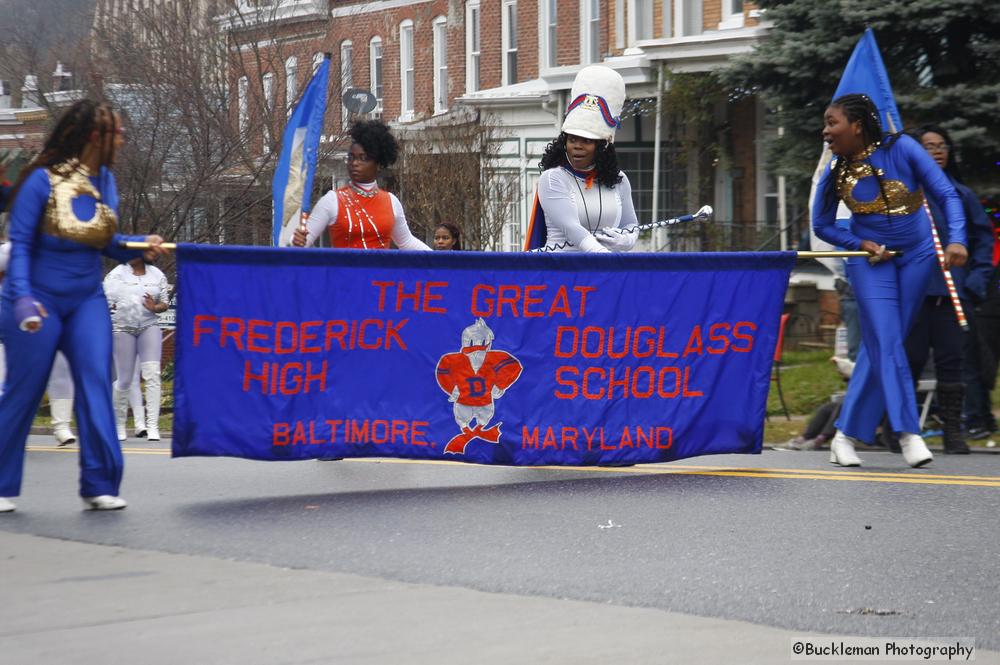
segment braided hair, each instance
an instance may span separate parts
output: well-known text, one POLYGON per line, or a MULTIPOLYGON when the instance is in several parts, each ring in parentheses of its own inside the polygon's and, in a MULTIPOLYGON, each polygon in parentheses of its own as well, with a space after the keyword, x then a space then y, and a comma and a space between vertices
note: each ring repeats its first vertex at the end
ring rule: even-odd
MULTIPOLYGON (((612 188, 622 180, 614 144, 606 141, 597 141, 594 166, 595 170, 595 178, 598 184, 612 188)), ((567 133, 561 132, 557 138, 549 143, 546 147, 539 165, 539 170, 544 171, 553 167, 570 166, 566 153, 567 133)))
MULTIPOLYGON (((899 134, 884 135, 878 109, 869 97, 863 94, 848 94, 837 98, 830 104, 830 108, 838 108, 843 112, 849 123, 860 122, 862 133, 862 140, 866 148, 873 146, 889 146, 898 138, 899 134)), ((853 161, 853 155, 837 158, 823 198, 828 206, 836 207, 837 191, 846 178, 853 161)), ((889 215, 890 205, 885 189, 883 181, 873 166, 872 171, 877 181, 885 207, 887 220, 892 221, 889 215)), ((870 161, 869 156, 862 159, 870 161)))
POLYGON ((116 117, 112 106, 106 101, 97 102, 86 99, 77 102, 67 109, 59 119, 46 141, 40 153, 22 169, 9 197, 9 204, 11 208, 23 183, 30 174, 39 168, 48 168, 81 156, 95 130, 99 132, 101 149, 100 160, 102 164, 110 164, 114 153, 112 142, 107 141, 108 135, 113 136, 117 132, 116 117))

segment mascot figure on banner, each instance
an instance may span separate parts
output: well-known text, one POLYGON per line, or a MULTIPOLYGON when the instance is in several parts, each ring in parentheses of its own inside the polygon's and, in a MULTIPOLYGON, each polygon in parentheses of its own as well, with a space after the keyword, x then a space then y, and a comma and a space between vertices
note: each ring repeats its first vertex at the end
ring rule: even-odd
POLYGON ((523 370, 520 361, 510 353, 492 349, 494 333, 481 318, 462 331, 462 351, 443 355, 436 366, 436 376, 438 384, 454 405, 453 414, 462 432, 450 440, 443 452, 449 454, 462 454, 471 441, 478 438, 491 443, 499 443, 501 422, 487 428, 495 412, 495 400, 499 398, 517 381, 523 370), (475 427, 470 427, 473 420, 477 421, 475 427))

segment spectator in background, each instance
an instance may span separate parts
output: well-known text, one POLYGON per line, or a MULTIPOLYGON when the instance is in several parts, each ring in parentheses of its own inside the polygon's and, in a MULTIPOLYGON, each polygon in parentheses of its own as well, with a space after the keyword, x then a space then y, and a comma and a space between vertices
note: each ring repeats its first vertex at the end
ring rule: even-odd
POLYGON ((157 268, 139 257, 115 268, 104 279, 104 290, 112 311, 112 319, 116 380, 114 386, 114 401, 117 432, 119 440, 127 439, 126 422, 130 390, 135 376, 135 363, 138 358, 141 377, 145 384, 146 400, 146 423, 144 428, 137 425, 137 429, 145 429, 147 441, 160 441, 158 425, 161 399, 161 370, 162 332, 158 325, 158 314, 169 308, 169 288, 165 275, 157 268))
MULTIPOLYGON (((953 266, 950 271, 964 310, 974 328, 967 334, 963 334, 941 270, 934 270, 923 302, 905 343, 911 374, 915 379, 920 376, 932 348, 937 382, 936 391, 943 431, 944 451, 953 454, 969 453, 962 431, 962 414, 967 382, 975 388, 968 393, 978 418, 982 418, 981 411, 989 412, 989 395, 985 396, 985 406, 980 395, 982 382, 978 380, 979 368, 975 359, 980 352, 974 322, 974 305, 985 300, 987 284, 992 267, 992 228, 975 194, 963 184, 957 167, 953 142, 946 130, 934 125, 926 125, 916 130, 913 135, 942 169, 960 197, 966 222, 965 229, 969 258, 965 266, 953 266), (967 361, 963 373, 963 356, 967 361)), ((942 246, 949 244, 950 234, 945 213, 934 196, 927 197, 942 246)))
POLYGON ((457 226, 451 223, 445 222, 437 225, 434 232, 434 237, 433 241, 435 250, 461 250, 461 233, 457 226))

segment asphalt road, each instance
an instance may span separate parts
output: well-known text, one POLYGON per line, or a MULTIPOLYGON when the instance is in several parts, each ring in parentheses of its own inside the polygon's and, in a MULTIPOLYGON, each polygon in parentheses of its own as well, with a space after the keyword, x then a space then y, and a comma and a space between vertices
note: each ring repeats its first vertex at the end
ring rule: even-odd
POLYGON ((979 649, 1000 650, 1000 455, 939 456, 928 469, 908 469, 897 454, 861 451, 866 466, 851 471, 831 466, 823 452, 766 452, 759 456, 713 456, 662 465, 590 469, 502 468, 395 460, 269 463, 216 458, 171 460, 165 444, 127 443, 124 495, 130 508, 117 514, 81 513, 76 497, 77 467, 74 452, 52 449, 49 437, 31 437, 19 512, 0 517, 0 531, 139 550, 192 555, 328 573, 347 573, 389 581, 446 586, 527 597, 565 599, 738 621, 805 634, 974 638, 979 649))

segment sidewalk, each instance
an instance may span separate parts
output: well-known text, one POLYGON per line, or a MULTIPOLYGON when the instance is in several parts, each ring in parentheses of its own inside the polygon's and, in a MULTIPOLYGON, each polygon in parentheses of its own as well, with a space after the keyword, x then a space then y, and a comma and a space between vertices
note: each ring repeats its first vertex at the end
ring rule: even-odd
MULTIPOLYGON (((696 617, 649 609, 411 584, 344 574, 278 568, 265 565, 69 542, 0 531, 4 581, 0 606, 0 652, 6 665, 60 664, 171 665, 178 663, 253 665, 324 663, 433 665, 580 663, 606 664, 726 663, 759 664, 789 662, 792 640, 803 633, 733 621, 696 617)), ((1000 653, 977 651, 976 662, 1000 664, 1000 653)))

